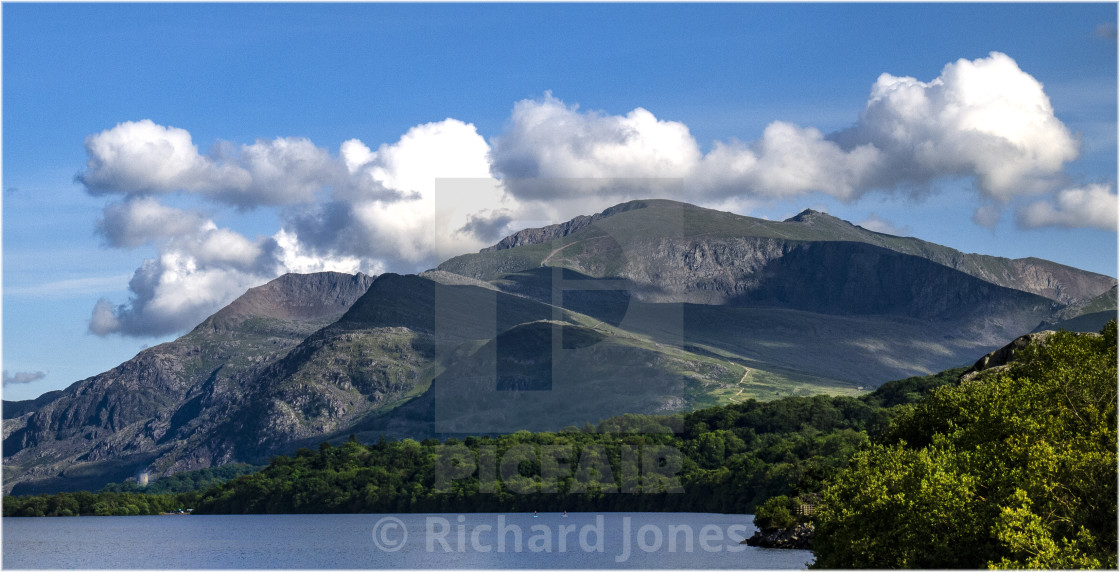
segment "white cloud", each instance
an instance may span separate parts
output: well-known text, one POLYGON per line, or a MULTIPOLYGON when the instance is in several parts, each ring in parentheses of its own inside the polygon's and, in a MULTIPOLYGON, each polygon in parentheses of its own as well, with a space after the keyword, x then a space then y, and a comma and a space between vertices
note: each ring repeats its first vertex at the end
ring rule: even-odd
POLYGON ((130 197, 123 201, 109 204, 104 208, 102 216, 97 223, 97 230, 106 240, 108 245, 116 247, 136 247, 155 240, 169 238, 196 232, 209 222, 201 214, 171 207, 162 204, 150 197, 130 197))
POLYGON ((1117 231, 1117 218, 1118 200, 1110 185, 1095 184, 1082 187, 1066 189, 1057 193, 1054 203, 1046 200, 1035 201, 1017 210, 1016 217, 1019 225, 1028 228, 1055 226, 1074 228, 1096 228, 1113 231, 1117 231))
POLYGON ((542 100, 523 100, 515 104, 507 129, 492 140, 494 169, 504 176, 516 178, 648 178, 681 177, 687 175, 700 159, 700 152, 687 127, 683 123, 660 120, 647 110, 638 108, 623 116, 613 116, 598 112, 578 112, 578 106, 568 106, 548 92, 542 100))
POLYGON ((148 119, 139 121, 120 123, 115 127, 87 137, 85 145, 88 156, 86 170, 77 176, 91 194, 117 194, 145 196, 178 192, 202 194, 211 199, 242 208, 251 208, 262 205, 282 205, 315 201, 317 192, 328 186, 347 184, 343 164, 305 138, 279 138, 238 146, 219 140, 211 157, 201 155, 189 132, 180 128, 159 125, 148 119))
POLYGON ((644 179, 679 179, 692 174, 701 159, 700 149, 684 123, 661 120, 645 109, 638 108, 621 117, 597 112, 580 112, 577 106, 568 106, 550 94, 539 100, 524 100, 516 103, 506 129, 492 140, 491 158, 494 173, 507 182, 510 191, 523 200, 552 199, 558 192, 547 181, 557 179, 582 180, 583 184, 565 187, 561 190, 570 200, 572 191, 596 198, 607 194, 619 197, 644 196, 644 179))
POLYGON ((174 238, 163 246, 158 257, 145 260, 128 283, 132 294, 128 303, 116 305, 106 299, 98 300, 89 323, 89 331, 98 335, 118 334, 132 336, 162 336, 192 327, 249 288, 266 282, 284 271, 278 260, 278 247, 274 239, 264 238, 252 241, 228 229, 219 229, 211 223, 194 235, 174 238))
POLYGON ((760 140, 750 147, 735 142, 728 144, 717 143, 705 158, 698 176, 702 194, 751 194, 761 197, 783 197, 818 191, 843 199, 852 199, 864 190, 881 164, 881 152, 871 145, 861 145, 847 151, 814 128, 804 128, 785 122, 774 122, 767 126, 760 140))
POLYGON ((351 274, 362 272, 374 275, 384 272, 384 265, 377 262, 366 262, 355 256, 315 256, 299 241, 297 236, 282 229, 273 237, 277 244, 280 258, 280 263, 286 272, 305 274, 319 272, 339 272, 351 274))
MULTIPOLYGON (((378 274, 389 268, 406 271, 424 270, 445 257, 489 245, 484 237, 457 232, 475 220, 485 206, 500 203, 503 191, 489 175, 488 147, 472 125, 451 119, 414 127, 397 142, 372 151, 355 139, 342 144, 339 162, 349 183, 333 190, 330 200, 284 211, 285 226, 272 237, 252 239, 146 197, 131 199, 107 209, 103 226, 112 230, 116 246, 160 239, 159 256, 145 261, 130 281, 131 298, 126 305, 102 300, 95 306, 88 327, 97 335, 159 336, 190 328, 249 288, 285 272, 339 271, 378 274), (464 177, 458 184, 444 185, 437 200, 437 180, 454 181, 453 177, 464 177), (178 216, 183 224, 160 224, 178 216)), ((323 154, 305 149, 295 154, 314 158, 323 154)), ((289 164, 287 160, 260 159, 269 164, 289 164)))
POLYGON ((924 184, 942 176, 969 176, 975 178, 979 191, 991 198, 1004 202, 1017 194, 1042 192, 1054 186, 1053 177, 1060 174, 1064 164, 1078 156, 1078 143, 1055 115, 1041 83, 1019 68, 1014 59, 994 51, 989 57, 970 61, 964 59, 946 65, 939 77, 928 83, 911 78, 882 74, 872 88, 870 98, 857 126, 835 135, 834 139, 847 146, 871 144, 884 153, 885 159, 873 184, 877 186, 924 184))
POLYGON ((856 225, 872 231, 897 236, 910 236, 910 231, 909 227, 899 227, 873 213, 856 225))
POLYGON ((188 131, 178 128, 161 126, 148 119, 120 123, 113 128, 85 138, 85 147, 89 157, 86 171, 77 177, 92 194, 147 194, 180 191, 199 191, 228 187, 232 181, 238 185, 248 185, 248 174, 234 166, 218 164, 200 155, 188 131))
POLYGON ((307 255, 340 258, 354 257, 393 268, 422 269, 435 264, 443 244, 453 247, 457 254, 486 246, 476 238, 450 235, 470 222, 470 216, 499 205, 504 199, 502 190, 490 176, 489 147, 473 125, 452 119, 413 127, 394 144, 383 144, 374 152, 359 141, 353 139, 343 144, 340 153, 357 186, 336 194, 331 201, 298 210, 286 218, 285 232, 296 237, 307 255), (443 185, 437 202, 436 189, 438 180, 458 180, 482 182, 481 188, 475 183, 443 185), (470 188, 468 202, 456 197, 464 185, 470 188), (442 220, 436 225, 437 209, 442 220), (444 236, 436 236, 438 227, 444 236))
POLYGON ((493 170, 520 199, 546 199, 568 191, 524 179, 588 178, 605 180, 602 184, 581 186, 587 195, 631 196, 645 178, 684 178, 685 198, 697 201, 718 200, 731 196, 788 197, 817 192, 851 201, 872 190, 921 189, 940 177, 972 177, 982 195, 1002 202, 1021 194, 1039 193, 1055 187, 1065 163, 1077 157, 1078 143, 1055 115, 1041 84, 1003 53, 993 53, 988 57, 946 64, 940 76, 929 82, 884 74, 873 84, 867 105, 852 128, 827 135, 814 128, 779 122, 770 123, 759 140, 749 144, 737 141, 715 142, 710 152, 703 156, 685 124, 656 118, 642 107, 623 115, 583 112, 547 94, 543 99, 517 102, 505 131, 492 140, 493 170), (624 179, 640 180, 628 186, 624 179))
POLYGON ((240 171, 248 176, 229 181, 227 187, 210 190, 220 200, 245 209, 261 205, 280 205, 315 202, 317 193, 330 186, 343 186, 347 184, 343 165, 325 150, 317 147, 307 138, 277 138, 269 141, 259 140, 252 144, 238 147, 223 143, 219 145, 220 161, 238 165, 240 171))

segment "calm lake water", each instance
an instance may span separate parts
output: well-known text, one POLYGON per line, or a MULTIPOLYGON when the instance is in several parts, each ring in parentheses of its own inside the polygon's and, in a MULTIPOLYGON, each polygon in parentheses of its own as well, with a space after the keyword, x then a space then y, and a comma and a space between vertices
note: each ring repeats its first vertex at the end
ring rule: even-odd
POLYGON ((558 569, 662 568, 675 569, 804 569, 813 560, 810 551, 762 549, 737 544, 755 530, 750 516, 688 513, 570 513, 567 518, 557 513, 513 514, 297 515, 262 515, 2 518, 2 568, 190 568, 249 569, 270 568, 357 569, 369 568, 442 569, 558 569))

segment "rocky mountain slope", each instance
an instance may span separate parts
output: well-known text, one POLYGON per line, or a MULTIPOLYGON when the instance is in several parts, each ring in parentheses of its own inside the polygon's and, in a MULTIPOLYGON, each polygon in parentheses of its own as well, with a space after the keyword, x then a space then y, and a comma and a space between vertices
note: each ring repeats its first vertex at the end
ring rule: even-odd
MULTIPOLYGON (((751 287, 752 278, 770 263, 811 244, 860 244, 917 257, 995 285, 1035 294, 1066 306, 1081 304, 1111 289, 1117 279, 1035 258, 1013 259, 966 253, 913 238, 876 233, 823 213, 807 210, 785 221, 777 222, 736 215, 666 200, 642 200, 618 205, 599 214, 540 229, 525 229, 478 253, 456 257, 440 265, 439 269, 487 280, 535 265, 564 266, 598 277, 610 275, 629 279, 637 284, 669 296, 666 301, 722 303, 751 287)), ((865 267, 852 273, 866 273, 865 267)))
POLYGON ((370 276, 324 273, 305 275, 288 274, 248 292, 179 339, 144 350, 134 358, 109 371, 76 383, 43 402, 4 402, 4 491, 24 482, 23 491, 74 489, 129 478, 146 469, 157 475, 235 461, 227 436, 217 435, 211 430, 237 415, 257 397, 246 390, 245 381, 255 370, 287 353, 309 335, 339 318, 369 288, 370 276))
MULTIPOLYGON (((757 370, 784 379, 806 376, 871 385, 897 377, 926 374, 958 365, 1056 317, 1067 319, 1091 309, 1116 311, 1116 279, 1036 259, 1014 260, 962 252, 919 240, 875 233, 819 212, 806 211, 784 222, 766 221, 664 200, 633 201, 569 224, 522 231, 481 252, 452 258, 438 269, 489 282, 501 290, 553 302, 635 332, 653 335, 670 331, 689 345, 728 352, 757 370), (565 268, 566 278, 556 276, 556 268, 565 268)), ((1084 327, 1100 329, 1094 321, 1084 327)))
POLYGON ((558 225, 521 231, 478 253, 456 257, 419 276, 289 275, 252 290, 174 342, 146 350, 119 367, 33 401, 4 403, 4 489, 15 493, 88 488, 148 471, 154 476, 236 461, 262 462, 272 455, 332 439, 498 433, 520 430, 556 430, 620 414, 683 411, 747 398, 764 399, 793 394, 856 393, 892 379, 931 373, 967 363, 1048 321, 1073 324, 1116 314, 1116 279, 1034 259, 1011 260, 961 252, 922 241, 875 233, 811 210, 783 222, 760 220, 669 201, 633 201, 558 225))

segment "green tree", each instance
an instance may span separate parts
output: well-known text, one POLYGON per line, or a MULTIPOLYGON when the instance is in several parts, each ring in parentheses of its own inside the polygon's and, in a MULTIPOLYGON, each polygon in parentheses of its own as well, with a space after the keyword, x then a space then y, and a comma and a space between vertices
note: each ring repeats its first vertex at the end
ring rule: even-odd
POLYGON ((850 466, 835 477, 824 491, 815 546, 818 568, 969 567, 1028 568, 1117 567, 1117 437, 1116 432, 1117 366, 1116 322, 1111 322, 1098 337, 1059 332, 1042 344, 1024 349, 1009 369, 955 385, 940 387, 928 398, 900 413, 876 445, 855 455, 850 466))
POLYGON ((792 503, 789 497, 785 495, 778 495, 768 499, 757 508, 754 517, 754 523, 761 531, 768 532, 774 530, 787 528, 793 525, 796 520, 792 511, 792 503))

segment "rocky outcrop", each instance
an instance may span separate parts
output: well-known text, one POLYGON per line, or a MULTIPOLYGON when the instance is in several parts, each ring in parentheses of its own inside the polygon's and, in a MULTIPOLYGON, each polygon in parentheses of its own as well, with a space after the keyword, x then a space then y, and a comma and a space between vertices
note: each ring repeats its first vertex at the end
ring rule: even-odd
MULTIPOLYGON (((1023 335, 1017 338, 1010 343, 998 349, 987 354, 981 358, 970 368, 961 375, 960 382, 966 382, 972 380, 983 374, 989 374, 1007 370, 1013 363, 1021 351, 1026 348, 1040 345, 1057 332, 1046 330, 1023 335)), ((1090 332, 1084 332, 1077 334, 1081 336, 1099 337, 1100 333, 1090 332)))
MULTIPOLYGON (((1018 353, 1027 347, 1040 345, 1057 332, 1047 330, 1032 333, 1021 336, 1004 346, 987 354, 975 362, 973 366, 963 373, 960 378, 961 382, 971 381, 982 374, 990 374, 1008 369, 1015 360, 1018 353)), ((1099 333, 1084 333, 1079 335, 1094 336, 1099 336, 1099 333)))
POLYGON ((816 527, 811 523, 802 522, 796 524, 791 528, 766 531, 758 530, 750 537, 739 543, 764 548, 793 549, 809 549, 816 527))

